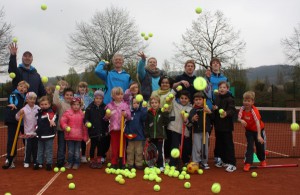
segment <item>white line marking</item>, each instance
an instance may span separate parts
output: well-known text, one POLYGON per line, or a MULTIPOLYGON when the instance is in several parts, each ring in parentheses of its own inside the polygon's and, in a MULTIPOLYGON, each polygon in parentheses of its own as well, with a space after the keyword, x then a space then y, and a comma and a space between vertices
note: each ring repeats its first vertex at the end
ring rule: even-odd
POLYGON ((38 195, 42 195, 48 188, 55 180, 61 173, 62 172, 59 172, 55 174, 51 179, 52 180, 48 180, 50 181, 36 194, 38 195))
POLYGON ((0 128, 7 128, 7 126, 0 126, 0 128))
MULTIPOLYGON (((6 155, 8 154, 4 154, 0 156, 0 158, 8 156, 6 155)), ((17 151, 24 149, 24 147, 17 149, 17 151)))
MULTIPOLYGON (((280 153, 274 151, 268 150, 266 150, 267 152, 275 154, 286 157, 291 157, 289 155, 280 153)), ((236 142, 233 143, 244 146, 248 146, 247 145, 242 143, 236 142)))

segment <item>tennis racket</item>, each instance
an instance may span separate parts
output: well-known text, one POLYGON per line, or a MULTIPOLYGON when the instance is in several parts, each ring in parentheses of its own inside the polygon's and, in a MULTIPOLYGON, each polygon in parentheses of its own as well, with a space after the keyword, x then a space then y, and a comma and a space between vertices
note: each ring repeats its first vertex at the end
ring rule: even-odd
POLYGON ((146 163, 149 167, 153 167, 155 165, 158 158, 158 151, 155 145, 155 144, 152 143, 148 141, 146 141, 143 152, 144 159, 146 163))

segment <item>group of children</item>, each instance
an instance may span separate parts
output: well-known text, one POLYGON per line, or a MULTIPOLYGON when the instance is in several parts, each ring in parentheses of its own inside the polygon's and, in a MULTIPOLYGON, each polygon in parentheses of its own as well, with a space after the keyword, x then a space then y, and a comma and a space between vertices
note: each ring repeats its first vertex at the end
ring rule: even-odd
MULTIPOLYGON (((79 83, 77 94, 71 89, 65 81, 60 81, 53 94, 50 89, 48 95, 38 99, 39 106, 36 105, 37 95, 33 92, 26 93, 29 87, 25 81, 21 81, 15 91, 10 95, 6 122, 8 129, 7 155, 12 149, 13 138, 16 131, 17 121, 23 116, 24 126, 23 137, 25 141, 25 152, 24 167, 28 168, 33 161, 35 171, 39 169, 44 165, 44 158, 47 171, 52 169, 53 149, 54 136, 57 136, 58 149, 57 154, 57 166, 78 169, 81 162, 85 162, 86 142, 90 139, 91 144, 90 151, 90 168, 101 168, 107 152, 111 146, 111 163, 113 168, 118 168, 118 157, 122 156, 122 168, 127 163, 129 168, 134 167, 138 169, 143 169, 143 146, 145 141, 149 141, 155 144, 158 150, 157 166, 163 171, 165 166, 164 143, 167 136, 166 129, 172 131, 171 148, 179 148, 182 143, 181 138, 184 131, 184 137, 192 137, 192 144, 191 161, 197 162, 203 169, 209 169, 208 157, 209 138, 213 124, 215 131, 216 140, 215 145, 215 167, 225 167, 226 171, 231 172, 236 171, 236 162, 234 149, 233 136, 234 123, 233 118, 236 111, 233 97, 229 91, 229 84, 225 81, 218 82, 218 92, 211 108, 206 105, 206 95, 202 92, 196 92, 191 98, 188 91, 181 91, 173 90, 173 96, 168 96, 167 105, 161 106, 161 98, 155 94, 151 96, 147 105, 136 98, 140 91, 138 83, 132 82, 125 92, 119 87, 114 87, 111 91, 112 101, 106 105, 103 101, 104 93, 100 90, 94 91, 94 100, 87 95, 87 83, 83 82, 79 83), (68 150, 67 163, 65 163, 66 145, 68 150), (125 134, 121 143, 121 133, 124 129, 125 134), (178 95, 178 99, 174 98, 176 91, 178 95), (130 138, 126 135, 136 135, 130 138), (95 158, 96 147, 98 152, 95 158), (124 147, 119 147, 122 142, 124 147), (26 105, 22 107, 25 100, 26 105)), ((239 110, 238 119, 246 129, 247 145, 244 170, 248 172, 253 161, 253 143, 255 143, 258 157, 262 165, 266 166, 264 150, 264 126, 258 111, 254 106, 255 92, 246 92, 244 96, 243 107, 239 110)), ((170 165, 174 166, 178 165, 178 159, 170 157, 170 165)), ((183 156, 188 154, 182 149, 183 156)), ((8 168, 6 163, 2 168, 8 168)))

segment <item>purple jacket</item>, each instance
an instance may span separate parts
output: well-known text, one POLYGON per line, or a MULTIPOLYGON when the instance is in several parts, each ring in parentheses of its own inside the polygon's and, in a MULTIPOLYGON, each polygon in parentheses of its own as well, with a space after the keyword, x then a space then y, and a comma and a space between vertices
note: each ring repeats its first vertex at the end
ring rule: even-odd
POLYGON ((109 125, 109 131, 119 131, 121 128, 121 113, 123 109, 125 111, 127 115, 125 119, 126 120, 131 120, 131 112, 128 104, 123 101, 119 104, 115 104, 114 100, 107 105, 105 109, 110 109, 111 111, 111 115, 109 119, 105 119, 108 120, 109 120, 110 124, 109 125))

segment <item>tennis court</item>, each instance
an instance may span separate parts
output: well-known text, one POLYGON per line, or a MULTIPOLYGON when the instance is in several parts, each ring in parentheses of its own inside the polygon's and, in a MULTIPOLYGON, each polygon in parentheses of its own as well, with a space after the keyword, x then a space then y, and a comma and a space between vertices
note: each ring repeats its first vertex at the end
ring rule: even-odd
MULTIPOLYGON (((156 183, 152 181, 143 180, 144 171, 137 171, 137 177, 132 179, 125 178, 126 183, 121 185, 114 181, 116 175, 108 174, 104 172, 105 166, 101 169, 90 169, 87 164, 82 164, 79 170, 68 170, 63 173, 48 172, 44 169, 36 171, 23 168, 22 162, 24 150, 22 140, 18 140, 18 155, 16 161, 16 169, 0 170, 1 179, 0 186, 0 194, 7 192, 14 194, 95 194, 103 193, 106 194, 149 194, 154 193, 177 194, 212 194, 210 188, 215 181, 221 184, 221 194, 280 194, 284 193, 289 194, 297 194, 300 172, 300 167, 255 169, 258 174, 258 178, 251 178, 251 172, 243 172, 243 157, 246 146, 246 142, 243 127, 239 124, 235 122, 234 138, 237 161, 237 171, 233 173, 228 173, 222 168, 217 168, 213 166, 213 159, 214 133, 212 133, 210 140, 209 164, 211 168, 210 170, 205 170, 203 175, 194 174, 189 181, 191 184, 191 189, 185 189, 183 185, 186 180, 181 180, 161 174, 162 182, 159 184, 161 188, 160 192, 154 192, 153 187, 156 183), (76 186, 75 190, 68 190, 68 184, 73 181, 76 186), (71 172, 74 176, 74 180, 67 180, 66 175, 71 172)), ((266 108, 261 111, 265 123, 265 127, 267 135, 267 159, 268 165, 299 164, 300 152, 300 137, 299 132, 293 133, 290 129, 291 122, 295 121, 299 122, 299 109, 274 109, 266 108)), ((1 141, 0 150, 0 160, 2 164, 5 160, 6 140, 6 128, 1 122, 0 137, 1 141)), ((56 151, 56 142, 53 150, 56 151)), ((56 152, 54 156, 56 159, 56 152)))

